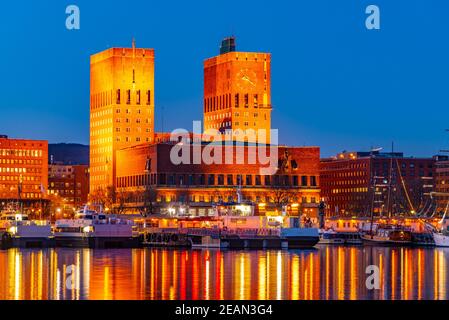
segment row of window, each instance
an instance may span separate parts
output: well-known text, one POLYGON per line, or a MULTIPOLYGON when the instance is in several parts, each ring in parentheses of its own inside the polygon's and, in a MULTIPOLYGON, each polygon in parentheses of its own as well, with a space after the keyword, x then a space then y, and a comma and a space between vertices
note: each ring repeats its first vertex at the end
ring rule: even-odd
MULTIPOLYGON (((126 90, 125 95, 126 96, 122 97, 122 93, 120 89, 117 89, 116 94, 116 104, 121 104, 124 100, 128 105, 131 104, 132 95, 132 91, 130 89, 126 90)), ((140 105, 142 102, 142 97, 141 90, 136 90, 135 93, 134 100, 136 105, 140 105)), ((145 96, 145 104, 147 105, 151 105, 151 98, 152 100, 151 94, 151 90, 147 90, 145 96)))
MULTIPOLYGON (((212 195, 193 194, 191 195, 157 195, 156 201, 164 203, 179 202, 183 203, 189 201, 195 203, 209 203, 232 202, 237 201, 237 196, 226 196, 220 195, 216 196, 212 195)), ((257 195, 243 195, 243 201, 254 202, 259 203, 263 202, 272 204, 277 203, 277 199, 275 197, 267 195, 263 196, 257 195)), ((307 197, 305 196, 300 198, 296 196, 288 197, 288 203, 297 203, 301 202, 303 204, 317 203, 317 197, 307 197)), ((136 195, 130 199, 132 201, 141 202, 145 201, 143 196, 136 195)))
POLYGON ((39 168, 20 168, 14 167, 16 168, 4 167, 0 167, 0 173, 41 173, 43 169, 39 168))
MULTIPOLYGON (((120 104, 124 102, 129 105, 134 101, 136 105, 140 105, 144 103, 151 106, 152 98, 151 90, 147 90, 145 93, 145 97, 143 97, 143 93, 139 90, 129 90, 131 89, 126 90, 124 94, 120 89, 116 89, 115 104, 120 104)), ((102 107, 107 106, 112 104, 112 92, 100 92, 102 93, 93 94, 91 97, 91 105, 92 109, 96 109, 102 107)))
MULTIPOLYGON (((21 198, 30 199, 39 199, 43 196, 39 193, 32 193, 25 192, 21 193, 21 198)), ((17 198, 17 194, 15 193, 1 193, 0 191, 0 199, 15 199, 17 198)))
POLYGON ((144 138, 140 137, 134 137, 136 138, 125 136, 127 137, 122 137, 118 136, 117 138, 116 136, 116 142, 151 142, 152 140, 152 139, 148 137, 144 138))
MULTIPOLYGON (((50 189, 48 193, 52 195, 72 196, 74 195, 75 191, 72 189, 73 190, 61 189, 50 189)), ((81 190, 76 190, 77 195, 81 195, 81 190)))
POLYGON ((16 159, 4 158, 0 158, 0 164, 11 164, 30 165, 40 165, 42 164, 42 160, 26 159, 16 159))
MULTIPOLYGON (((243 97, 239 94, 234 94, 234 100, 235 101, 231 101, 231 94, 222 95, 208 98, 204 99, 204 112, 212 112, 227 109, 232 107, 232 102, 234 108, 239 108, 242 104, 245 108, 249 108, 250 104, 250 94, 244 94, 243 97)), ((251 95, 252 100, 250 105, 254 108, 259 108, 259 98, 258 94, 253 94, 255 95, 251 95)))
POLYGON ((0 149, 0 156, 6 156, 25 157, 42 157, 44 151, 40 150, 18 149, 0 149))
POLYGON ((24 176, 20 177, 19 175, 8 175, 6 176, 0 176, 0 181, 17 181, 17 182, 21 180, 24 181, 41 181, 41 177, 39 176, 24 176))
MULTIPOLYGON (((121 127, 116 127, 115 131, 118 132, 118 133, 123 131, 124 132, 130 133, 132 130, 132 128, 130 127, 123 128, 121 127)), ((142 128, 140 127, 136 128, 135 127, 135 131, 139 133, 141 133, 142 132, 142 128)), ((146 127, 145 132, 150 133, 151 131, 151 129, 146 127)))
POLYGON ((332 194, 347 193, 366 193, 368 192, 368 188, 364 187, 365 188, 354 188, 338 189, 334 189, 332 190, 332 194))
POLYGON ((172 185, 187 186, 191 185, 206 186, 238 186, 242 185, 247 186, 262 186, 311 187, 317 187, 317 176, 277 175, 272 176, 250 175, 246 175, 202 174, 169 174, 162 173, 158 174, 144 175, 122 177, 117 178, 117 187, 133 187, 149 185, 172 185))

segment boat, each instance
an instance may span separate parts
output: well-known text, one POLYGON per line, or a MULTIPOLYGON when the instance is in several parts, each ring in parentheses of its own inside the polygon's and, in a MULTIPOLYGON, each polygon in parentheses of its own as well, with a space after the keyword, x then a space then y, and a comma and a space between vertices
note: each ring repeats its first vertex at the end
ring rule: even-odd
POLYGON ((27 214, 24 214, 18 205, 10 204, 0 215, 0 230, 2 247, 23 247, 27 248, 38 247, 47 247, 52 245, 53 236, 52 238, 51 224, 47 221, 30 220, 27 214))
POLYGON ((438 247, 449 247, 449 219, 446 218, 449 207, 449 201, 446 207, 446 208, 446 209, 442 218, 439 222, 440 228, 433 228, 432 233, 435 244, 438 247))
POLYGON ((341 245, 345 244, 345 243, 344 239, 339 236, 339 233, 331 229, 329 230, 320 230, 319 233, 320 238, 319 243, 320 244, 332 244, 341 245))
POLYGON ((92 247, 96 248, 136 247, 139 245, 139 239, 134 229, 134 225, 133 221, 126 219, 118 218, 112 215, 105 214, 101 206, 98 206, 99 210, 90 209, 89 205, 85 205, 84 208, 76 213, 75 219, 63 219, 55 221, 54 234, 56 246, 63 247, 92 247))
POLYGON ((319 244, 345 245, 359 245, 363 243, 358 232, 344 231, 336 231, 332 229, 327 230, 320 230, 320 239, 319 244))
POLYGON ((407 228, 401 226, 391 225, 379 225, 376 229, 372 229, 371 232, 361 233, 360 236, 364 244, 373 245, 412 245, 412 232, 407 228))

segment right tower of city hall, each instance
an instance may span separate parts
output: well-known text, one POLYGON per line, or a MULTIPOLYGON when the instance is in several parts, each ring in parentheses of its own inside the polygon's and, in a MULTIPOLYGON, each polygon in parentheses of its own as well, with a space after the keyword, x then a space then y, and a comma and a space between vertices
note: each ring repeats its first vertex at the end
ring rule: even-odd
MULTIPOLYGON (((266 133, 266 143, 270 143, 271 115, 272 108, 271 103, 271 86, 270 77, 271 57, 270 53, 236 52, 235 37, 224 38, 221 46, 219 55, 205 60, 204 65, 204 130, 213 129, 219 130, 223 134, 228 134, 232 131, 238 130, 244 134, 244 140, 250 142, 265 142, 259 140, 258 130, 263 129, 266 133), (256 136, 249 135, 251 129, 255 131, 256 136)), ((243 137, 238 138, 234 136, 234 140, 239 140, 243 137)))

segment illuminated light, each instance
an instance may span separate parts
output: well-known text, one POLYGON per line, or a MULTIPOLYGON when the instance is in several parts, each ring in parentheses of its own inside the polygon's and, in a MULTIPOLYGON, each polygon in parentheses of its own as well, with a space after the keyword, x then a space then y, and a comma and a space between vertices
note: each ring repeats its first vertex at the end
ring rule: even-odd
POLYGON ((15 227, 11 227, 8 229, 9 233, 13 234, 14 236, 17 232, 17 227, 13 226, 15 227))
POLYGON ((292 203, 292 207, 296 208, 300 206, 299 205, 298 203, 294 203, 293 205, 292 203))
POLYGON ((259 203, 258 206, 261 207, 265 207, 266 205, 266 203, 259 203))
POLYGON ((83 228, 83 232, 86 233, 94 232, 93 231, 93 227, 89 226, 87 226, 83 228))

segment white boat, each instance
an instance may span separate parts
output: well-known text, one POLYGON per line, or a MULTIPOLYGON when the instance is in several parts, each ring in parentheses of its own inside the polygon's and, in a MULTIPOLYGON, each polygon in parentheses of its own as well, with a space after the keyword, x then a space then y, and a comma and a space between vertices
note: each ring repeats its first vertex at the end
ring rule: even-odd
POLYGON ((433 235, 434 241, 436 246, 439 247, 449 247, 449 236, 441 233, 435 233, 434 231, 433 235))
POLYGON ((21 210, 10 207, 1 213, 0 218, 0 231, 2 234, 2 242, 6 243, 7 241, 11 246, 26 247, 41 247, 46 246, 52 237, 51 224, 47 221, 29 220, 28 215, 22 213, 21 210))
POLYGON ((132 220, 118 218, 114 216, 105 214, 100 206, 98 211, 89 209, 88 204, 84 208, 77 213, 75 219, 62 219, 55 222, 54 234, 57 246, 84 247, 123 247, 136 246, 138 243, 138 238, 134 231, 134 224, 132 220))
POLYGON ((442 218, 439 222, 439 226, 440 224, 442 226, 438 229, 434 229, 432 235, 433 233, 433 238, 436 246, 439 247, 449 247, 449 219, 446 219, 448 210, 449 210, 449 201, 448 203, 445 212, 442 218))
POLYGON ((333 230, 320 230, 319 233, 320 238, 319 243, 320 244, 345 244, 345 240, 343 238, 339 237, 339 233, 333 230))

